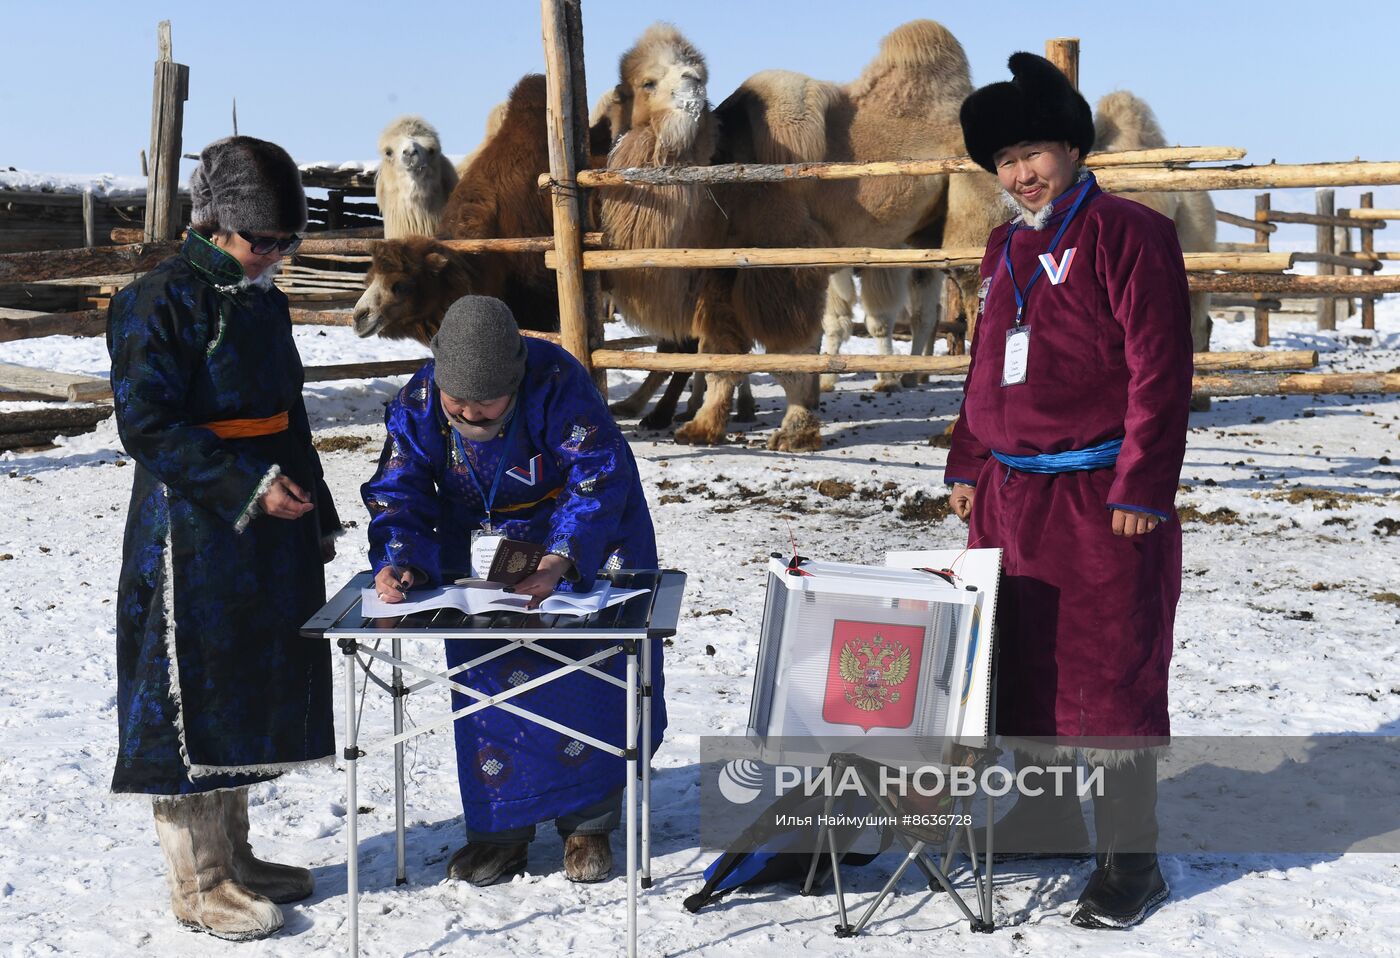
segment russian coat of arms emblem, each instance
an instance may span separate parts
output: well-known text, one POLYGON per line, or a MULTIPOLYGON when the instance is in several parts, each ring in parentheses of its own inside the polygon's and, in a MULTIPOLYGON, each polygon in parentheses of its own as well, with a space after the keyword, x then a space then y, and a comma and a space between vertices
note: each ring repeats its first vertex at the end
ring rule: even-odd
POLYGON ((834 623, 830 663, 823 712, 824 719, 830 723, 859 725, 865 732, 874 727, 905 728, 912 723, 925 630, 918 626, 839 620, 834 623))

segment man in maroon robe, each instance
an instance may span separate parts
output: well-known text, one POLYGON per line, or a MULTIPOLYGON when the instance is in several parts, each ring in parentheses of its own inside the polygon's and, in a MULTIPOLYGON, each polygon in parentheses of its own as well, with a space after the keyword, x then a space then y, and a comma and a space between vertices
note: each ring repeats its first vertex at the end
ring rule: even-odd
MULTIPOLYGON (((1014 80, 978 89, 962 105, 961 121, 970 157, 997 175, 1017 216, 994 231, 987 242, 971 366, 945 472, 955 512, 970 523, 969 544, 1004 549, 1004 581, 998 619, 997 732, 1017 742, 1017 765, 1029 765, 1072 737, 1103 776, 1103 794, 1094 796, 1098 862, 1071 919, 1082 927, 1125 927, 1137 923, 1169 894, 1156 861, 1156 759, 1151 747, 1170 735, 1166 686, 1181 575, 1181 534, 1173 504, 1184 454, 1192 372, 1190 312, 1182 253, 1171 221, 1137 203, 1104 194, 1081 164, 1095 137, 1090 107, 1056 67, 1037 55, 1017 52, 1009 60, 1014 80)), ((1047 834, 1088 851, 1088 838, 1076 794, 1024 796, 998 825, 996 848, 1027 850, 1047 834)))

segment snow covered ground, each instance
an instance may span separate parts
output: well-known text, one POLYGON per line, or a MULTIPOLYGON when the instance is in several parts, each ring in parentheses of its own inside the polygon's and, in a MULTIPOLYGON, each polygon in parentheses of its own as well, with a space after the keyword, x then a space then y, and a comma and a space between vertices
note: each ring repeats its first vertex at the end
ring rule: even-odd
MULTIPOLYGON (((828 448, 814 454, 776 455, 762 447, 782 408, 770 377, 756 377, 761 419, 728 447, 680 448, 658 434, 633 436, 665 563, 690 573, 683 627, 666 656, 672 728, 655 764, 655 886, 641 900, 641 953, 674 955, 881 954, 1400 955, 1400 857, 1391 855, 1169 856, 1163 861, 1173 898, 1143 926, 1121 934, 1072 928, 1067 915, 1091 868, 1087 863, 1007 866, 996 888, 997 932, 973 935, 950 903, 909 877, 860 942, 834 939, 834 898, 762 889, 691 916, 680 905, 716 852, 696 847, 699 736, 742 732, 747 713, 767 554, 796 545, 807 556, 878 563, 886 550, 961 545, 965 527, 945 513, 938 437, 957 409, 960 383, 951 380, 893 395, 872 393, 873 376, 847 376, 823 404, 828 448)), ((115 745, 113 604, 131 470, 110 422, 51 451, 0 457, 0 564, 9 594, 0 615, 0 953, 11 955, 323 955, 343 948, 346 917, 344 776, 330 767, 291 774, 253 793, 254 846, 266 856, 311 864, 319 885, 312 900, 287 907, 287 928, 272 940, 236 947, 183 930, 172 920, 148 803, 107 794, 115 745)), ((1173 729, 1179 734, 1400 733, 1400 440, 1400 398, 1331 396, 1216 400, 1214 410, 1193 416, 1182 490, 1186 572, 1172 670, 1173 729)), ((451 735, 437 731, 410 745, 408 885, 395 888, 391 758, 376 754, 361 764, 362 938, 366 956, 619 954, 625 929, 624 881, 574 887, 561 875, 561 841, 547 828, 532 849, 529 875, 485 891, 442 880, 447 857, 462 841, 451 735)), ((380 445, 382 407, 401 379, 317 384, 306 390, 329 481, 344 517, 357 520, 327 576, 336 585, 365 565, 358 486, 371 473, 380 445)), ((1400 368, 1400 300, 1383 303, 1374 336, 1353 319, 1326 335, 1302 317, 1275 317, 1273 348, 1318 348, 1325 371, 1400 368)), ((108 367, 101 341, 53 338, 0 345, 0 360, 100 375, 108 367)), ((299 328, 297 337, 307 364, 420 354, 421 347, 357 341, 346 330, 299 328)), ((858 896, 873 892, 896 864, 893 857, 847 873, 858 896)), ((1252 322, 1217 322, 1214 349, 1249 349, 1252 322)), ((364 706, 367 735, 388 730, 388 700, 374 694, 364 706)), ((429 692, 409 700, 410 717, 425 720, 445 703, 429 692)), ((641 377, 612 375, 614 399, 641 377)))

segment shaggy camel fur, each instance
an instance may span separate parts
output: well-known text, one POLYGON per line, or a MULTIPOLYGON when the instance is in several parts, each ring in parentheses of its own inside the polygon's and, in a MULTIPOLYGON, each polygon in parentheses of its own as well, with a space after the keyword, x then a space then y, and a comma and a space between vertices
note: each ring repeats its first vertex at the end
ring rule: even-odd
MULTIPOLYGON (((610 167, 716 162, 860 161, 954 155, 962 150, 956 109, 971 87, 963 50, 945 29, 932 21, 918 21, 899 27, 882 41, 879 53, 857 81, 845 88, 784 71, 766 71, 750 78, 712 113, 704 107, 704 60, 672 27, 654 26, 623 60, 619 98, 634 128, 617 143, 609 162, 610 167)), ((897 246, 937 223, 947 210, 947 175, 822 183, 792 182, 775 185, 680 186, 615 189, 602 198, 602 222, 614 246, 897 246)), ((613 294, 660 335, 679 336, 689 326, 706 352, 741 352, 757 341, 770 351, 811 351, 818 343, 826 277, 821 270, 762 269, 729 271, 635 270, 614 277, 613 294)), ((811 377, 782 376, 789 404, 783 425, 769 441, 775 449, 813 448, 819 443, 811 377)), ((721 442, 735 376, 711 373, 704 407, 676 436, 680 442, 721 442)))
POLYGON ((375 182, 376 199, 384 220, 386 239, 394 239, 410 236, 432 236, 436 231, 444 206, 458 181, 457 171, 443 154, 437 131, 421 117, 406 115, 395 120, 381 133, 378 143, 380 163, 375 182))
MULTIPOLYGON (((1095 151, 1119 151, 1163 147, 1169 145, 1149 105, 1128 91, 1116 91, 1105 96, 1098 102, 1095 115, 1095 151)), ((1160 193, 1127 193, 1124 197, 1145 205, 1174 221, 1183 252, 1206 252, 1215 250, 1216 230, 1216 212, 1208 192, 1164 192, 1160 193)), ((1208 293, 1192 293, 1190 297, 1193 346, 1196 352, 1208 351, 1211 331, 1208 293)))
MULTIPOLYGON (((827 156, 832 160, 864 161, 955 156, 965 152, 957 110, 972 88, 966 56, 955 38, 940 25, 928 20, 903 24, 882 41, 880 54, 845 91, 849 126, 849 148, 827 156)), ((837 245, 940 247, 945 248, 982 246, 991 230, 1006 219, 993 175, 981 173, 915 177, 894 177, 842 182, 839 188, 825 190, 814 213, 832 232, 837 245)), ((891 332, 902 308, 910 316, 915 352, 930 352, 939 318, 942 283, 936 273, 915 269, 907 291, 887 279, 862 296, 869 330, 881 355, 893 352, 891 332)), ((849 331, 840 324, 840 304, 827 312, 832 327, 825 330, 824 351, 837 352, 849 331)), ((964 303, 976 303, 977 268, 952 270, 964 303)), ((878 374, 875 389, 892 390, 913 383, 917 377, 878 374)), ((862 290, 871 274, 886 271, 866 270, 862 275, 862 290)), ((968 340, 976 315, 967 315, 968 340)))
MULTIPOLYGON (((358 335, 428 340, 439 327, 445 307, 467 292, 494 296, 506 302, 523 328, 558 329, 558 298, 554 274, 545 268, 540 254, 460 254, 432 241, 409 239, 377 244, 366 287, 353 314, 358 335)), ((548 170, 547 142, 544 137, 545 83, 543 75, 527 75, 512 89, 504 116, 494 136, 477 149, 476 158, 448 199, 437 234, 439 238, 463 239, 551 235, 553 228, 549 194, 536 186, 537 177, 548 170)))
MULTIPOLYGON (((673 26, 655 24, 621 60, 616 104, 632 127, 618 139, 608 160, 610 168, 820 159, 825 140, 821 125, 832 91, 804 77, 774 71, 751 78, 715 111, 706 102, 707 70, 702 56, 673 26)), ((743 353, 758 342, 771 352, 814 352, 826 276, 817 270, 622 270, 611 277, 610 291, 623 313, 664 339, 680 342, 693 335, 704 352, 743 353)), ((601 222, 610 244, 619 248, 820 245, 827 237, 808 217, 801 185, 787 184, 757 188, 745 185, 626 187, 606 191, 600 202, 601 222)), ((811 449, 820 447, 815 376, 779 376, 789 402, 782 424, 768 442, 771 449, 811 449)), ((704 403, 694 419, 676 431, 677 441, 712 444, 723 440, 737 375, 709 373, 704 403)))

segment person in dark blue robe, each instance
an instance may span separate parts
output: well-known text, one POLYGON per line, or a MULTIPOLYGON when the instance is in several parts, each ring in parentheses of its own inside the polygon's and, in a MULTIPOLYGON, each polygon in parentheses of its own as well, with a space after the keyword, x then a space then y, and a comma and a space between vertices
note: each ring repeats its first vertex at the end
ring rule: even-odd
MULTIPOLYGON (((656 568, 657 556, 653 528, 632 452, 586 372, 566 351, 544 340, 522 337, 506 304, 488 297, 468 296, 451 305, 432 344, 434 356, 387 405, 386 439, 378 470, 361 491, 371 517, 368 533, 377 590, 391 602, 413 587, 438 585, 470 572, 472 535, 485 530, 540 545, 550 553, 516 591, 542 598, 554 589, 588 591, 601 571, 656 568)), ((448 876, 488 885, 522 869, 536 824, 553 818, 565 841, 565 875, 576 881, 601 881, 612 869, 608 834, 618 823, 626 762, 588 745, 579 738, 492 707, 455 721, 458 773, 468 841, 449 862, 448 876)), ((624 690, 577 672, 512 699, 519 707, 597 739, 622 744, 625 735, 624 690)), ((559 668, 558 662, 521 648, 464 671, 457 680, 490 695, 508 690, 559 668)), ((501 645, 485 639, 447 642, 447 664, 456 667, 501 645)), ((653 743, 659 743, 666 723, 659 655, 654 658, 653 743)), ((577 659, 599 650, 598 643, 561 640, 555 647, 577 659)), ((625 659, 619 654, 596 666, 619 679, 625 675, 625 659)), ((454 690, 453 709, 467 707, 471 700, 454 690)))
POLYGON ((287 297, 269 283, 277 263, 306 223, 306 207, 298 170, 281 147, 248 137, 233 137, 207 146, 192 177, 193 223, 178 253, 115 295, 110 306, 108 336, 116 421, 123 446, 135 464, 119 582, 116 632, 118 745, 113 792, 153 794, 158 834, 168 862, 175 917, 199 930, 234 939, 264 937, 283 924, 276 902, 306 897, 313 890, 310 871, 253 859, 247 840, 247 786, 308 763, 332 760, 334 748, 329 647, 299 637, 298 629, 326 600, 322 563, 335 553, 330 540, 341 528, 312 440, 302 395, 303 369, 292 334, 287 297))

